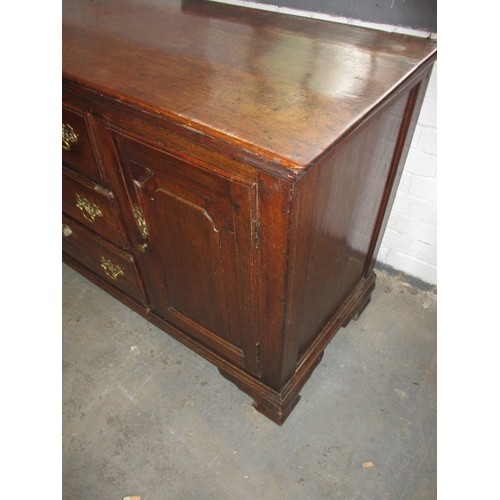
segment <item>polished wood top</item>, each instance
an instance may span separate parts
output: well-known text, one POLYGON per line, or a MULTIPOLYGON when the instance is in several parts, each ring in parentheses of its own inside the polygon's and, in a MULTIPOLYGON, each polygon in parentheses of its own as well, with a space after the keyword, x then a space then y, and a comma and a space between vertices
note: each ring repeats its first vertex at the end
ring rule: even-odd
POLYGON ((63 0, 63 76, 155 113, 166 116, 181 124, 215 137, 222 137, 294 169, 305 167, 328 148, 410 74, 435 55, 436 43, 430 40, 321 21, 196 0, 63 0))

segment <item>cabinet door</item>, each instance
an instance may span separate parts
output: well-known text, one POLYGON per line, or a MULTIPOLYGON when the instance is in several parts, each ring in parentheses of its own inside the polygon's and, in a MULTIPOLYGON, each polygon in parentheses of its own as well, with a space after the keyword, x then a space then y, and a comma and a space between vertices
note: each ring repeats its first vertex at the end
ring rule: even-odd
POLYGON ((258 349, 258 333, 255 310, 255 282, 256 239, 253 233, 256 223, 256 182, 196 165, 131 139, 116 135, 115 140, 125 174, 131 181, 132 205, 144 220, 140 225, 145 242, 144 259, 152 288, 150 292, 152 311, 188 335, 238 365, 255 374, 259 374, 258 349))

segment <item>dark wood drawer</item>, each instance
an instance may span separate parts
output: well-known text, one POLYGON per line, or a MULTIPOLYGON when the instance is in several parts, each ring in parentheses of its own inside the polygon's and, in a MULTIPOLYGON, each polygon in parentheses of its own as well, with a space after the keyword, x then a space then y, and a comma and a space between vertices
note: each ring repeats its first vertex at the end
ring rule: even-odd
POLYGON ((91 180, 97 183, 106 184, 105 178, 101 171, 93 148, 89 130, 88 120, 84 114, 67 108, 63 106, 62 117, 62 133, 63 137, 62 148, 62 156, 63 164, 91 180))
POLYGON ((87 181, 77 176, 67 169, 63 168, 63 178, 62 182, 63 196, 63 211, 74 219, 86 226, 110 241, 124 248, 128 248, 128 245, 123 228, 120 222, 120 218, 115 198, 113 193, 105 188, 96 184, 87 181))
POLYGON ((146 304, 146 298, 142 284, 133 256, 109 243, 73 220, 63 214, 62 220, 63 224, 63 238, 62 251, 111 285, 134 299, 141 304, 146 304))

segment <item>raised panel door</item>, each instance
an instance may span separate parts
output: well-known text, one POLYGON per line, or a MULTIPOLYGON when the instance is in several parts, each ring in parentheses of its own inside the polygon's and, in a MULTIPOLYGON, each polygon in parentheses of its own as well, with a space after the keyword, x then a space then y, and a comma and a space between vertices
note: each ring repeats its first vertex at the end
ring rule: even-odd
POLYGON ((259 338, 255 305, 255 285, 256 236, 253 232, 256 225, 256 182, 190 163, 151 146, 117 134, 115 140, 123 167, 132 181, 130 188, 133 207, 144 217, 144 256, 154 290, 150 294, 152 311, 182 331, 231 361, 258 375, 260 370, 258 355, 259 338))

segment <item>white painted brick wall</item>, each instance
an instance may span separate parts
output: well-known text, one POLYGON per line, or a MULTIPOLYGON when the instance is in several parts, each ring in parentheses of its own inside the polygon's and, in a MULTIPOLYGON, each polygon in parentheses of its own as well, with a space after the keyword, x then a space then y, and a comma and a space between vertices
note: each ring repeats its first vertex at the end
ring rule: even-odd
POLYGON ((437 170, 437 65, 435 65, 424 101, 396 197, 377 259, 383 263, 432 284, 437 284, 437 190, 436 182, 437 170))

